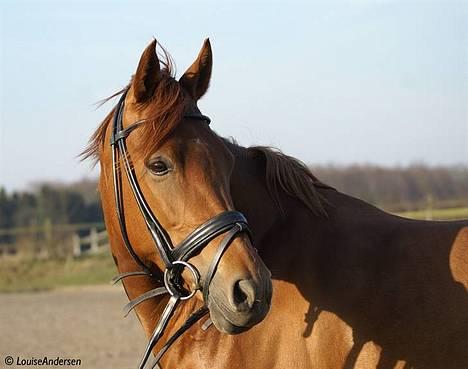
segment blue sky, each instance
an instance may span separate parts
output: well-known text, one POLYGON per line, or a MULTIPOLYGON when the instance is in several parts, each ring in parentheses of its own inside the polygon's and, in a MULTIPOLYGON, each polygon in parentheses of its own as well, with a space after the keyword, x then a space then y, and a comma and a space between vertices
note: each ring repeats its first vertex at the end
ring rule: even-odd
POLYGON ((149 1, 54 1, 1 1, 0 7, 0 185, 12 189, 23 189, 33 182, 43 180, 69 181, 98 175, 87 163, 80 163, 76 158, 97 125, 111 108, 110 104, 96 110, 94 103, 124 86, 135 69, 142 51, 154 36, 166 47, 175 59, 179 77, 196 56, 204 38, 210 36, 214 54, 214 67, 210 91, 200 102, 201 110, 213 119, 212 127, 221 135, 234 137, 243 145, 260 144, 276 146, 308 163, 321 164, 375 163, 385 165, 404 165, 421 161, 431 164, 468 164, 468 2, 384 1, 297 2, 149 1))

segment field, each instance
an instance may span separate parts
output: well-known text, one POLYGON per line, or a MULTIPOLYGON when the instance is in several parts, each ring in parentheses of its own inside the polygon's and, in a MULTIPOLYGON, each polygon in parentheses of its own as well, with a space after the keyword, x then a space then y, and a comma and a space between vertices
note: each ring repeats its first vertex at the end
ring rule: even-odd
MULTIPOLYGON (((18 357, 26 359, 34 358, 42 358, 46 355, 50 358, 76 358, 82 361, 80 368, 87 369, 99 369, 103 368, 124 369, 135 368, 144 349, 146 340, 134 312, 124 319, 120 308, 128 301, 121 286, 108 286, 69 287, 48 291, 0 294, 0 302, 2 314, 0 321, 0 368, 6 368, 3 364, 6 356, 18 357)), ((12 365, 7 368, 18 368, 22 366, 12 365)))
POLYGON ((419 219, 445 220, 468 219, 468 207, 460 207, 458 208, 434 209, 428 209, 406 212, 396 214, 408 218, 419 219))
POLYGON ((98 255, 81 257, 76 259, 61 259, 39 260, 11 258, 4 258, 0 264, 0 292, 29 291, 47 290, 59 287, 86 285, 108 284, 113 276, 117 275, 117 270, 109 251, 98 255))

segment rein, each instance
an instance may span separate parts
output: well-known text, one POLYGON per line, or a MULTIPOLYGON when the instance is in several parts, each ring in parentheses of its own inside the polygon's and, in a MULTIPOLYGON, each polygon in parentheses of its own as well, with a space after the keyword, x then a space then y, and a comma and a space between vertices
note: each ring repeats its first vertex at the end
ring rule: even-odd
MULTIPOLYGON (((125 140, 131 132, 142 124, 144 120, 132 123, 127 128, 123 128, 123 117, 124 103, 128 89, 122 95, 117 105, 114 117, 111 138, 114 194, 118 220, 123 240, 126 248, 131 256, 140 268, 139 270, 123 273, 112 279, 115 283, 128 277, 145 276, 155 279, 153 272, 138 255, 132 246, 127 233, 124 211, 122 189, 122 176, 119 163, 122 162, 134 199, 137 204, 146 226, 165 266, 164 275, 164 286, 150 290, 131 301, 124 308, 125 317, 133 309, 144 301, 165 294, 169 294, 170 298, 154 330, 137 369, 144 368, 153 349, 164 333, 170 320, 180 303, 191 298, 200 290, 203 294, 204 305, 199 309, 190 315, 183 325, 171 336, 156 355, 148 368, 157 368, 160 360, 172 344, 195 323, 208 313, 207 305, 209 294, 209 288, 223 254, 235 238, 240 234, 245 232, 250 236, 247 221, 242 213, 235 211, 225 211, 208 220, 197 228, 184 239, 180 244, 173 246, 170 237, 151 210, 139 186, 135 172, 132 166, 125 140), (224 239, 220 243, 206 275, 203 279, 196 267, 188 262, 193 256, 207 246, 209 242, 225 233, 224 239), (195 286, 192 291, 186 291, 182 286, 182 273, 186 268, 192 275, 195 286)), ((210 123, 210 118, 199 113, 185 115, 184 117, 201 120, 210 123)))

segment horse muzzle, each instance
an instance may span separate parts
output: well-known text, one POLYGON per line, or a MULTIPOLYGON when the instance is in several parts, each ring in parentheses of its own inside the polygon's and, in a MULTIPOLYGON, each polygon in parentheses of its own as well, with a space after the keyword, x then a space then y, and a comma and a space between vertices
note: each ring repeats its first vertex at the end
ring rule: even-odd
POLYGON ((272 297, 272 289, 271 274, 262 262, 258 270, 259 274, 257 278, 239 279, 230 284, 224 282, 220 276, 213 279, 207 304, 212 322, 219 331, 229 334, 237 334, 245 331, 262 321, 269 311, 272 297))

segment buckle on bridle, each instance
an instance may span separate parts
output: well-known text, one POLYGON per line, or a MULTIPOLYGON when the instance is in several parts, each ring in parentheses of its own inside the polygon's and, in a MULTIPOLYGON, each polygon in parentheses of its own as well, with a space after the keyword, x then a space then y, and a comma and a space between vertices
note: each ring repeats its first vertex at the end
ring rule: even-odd
POLYGON ((164 284, 167 290, 171 296, 178 296, 181 301, 191 299, 200 288, 200 275, 197 269, 191 264, 187 262, 180 260, 172 261, 173 267, 164 271, 164 284), (193 279, 195 283, 195 287, 189 294, 185 295, 182 287, 173 281, 175 279, 179 280, 181 276, 182 272, 186 268, 191 272, 193 279), (177 274, 173 274, 175 270, 177 270, 177 274), (176 266, 181 266, 181 268, 176 266))

